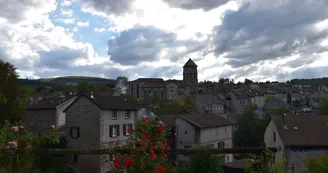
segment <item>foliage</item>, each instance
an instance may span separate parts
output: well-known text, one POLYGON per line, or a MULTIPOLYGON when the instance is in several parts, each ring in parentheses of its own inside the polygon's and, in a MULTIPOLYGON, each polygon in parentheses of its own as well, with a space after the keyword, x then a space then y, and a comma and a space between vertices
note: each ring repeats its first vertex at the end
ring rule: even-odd
POLYGON ((29 149, 27 148, 35 149, 40 148, 41 142, 47 140, 57 144, 59 138, 51 137, 47 134, 43 135, 34 135, 27 132, 22 125, 16 125, 16 126, 6 123, 0 128, 0 148, 1 152, 0 159, 0 173, 24 172, 32 167, 38 156, 31 150, 16 150, 19 149, 29 149))
POLYGON ((266 96, 265 100, 265 104, 263 105, 267 105, 272 99, 277 99, 278 97, 273 95, 270 95, 266 96))
MULTIPOLYGON (((191 173, 201 173, 199 172, 206 173, 218 173, 222 172, 222 168, 220 162, 221 159, 220 156, 214 155, 207 155, 197 154, 192 156, 191 157, 191 161, 189 165, 188 172, 191 173)), ((208 146, 197 146, 193 148, 208 148, 208 146)))
POLYGON ((238 122, 238 127, 234 133, 233 135, 233 139, 234 147, 259 147, 262 142, 264 141, 263 136, 266 126, 266 122, 258 117, 259 116, 255 113, 256 107, 256 105, 250 105, 246 107, 244 112, 238 122))
POLYGON ((197 111, 197 107, 195 103, 190 98, 182 99, 178 98, 174 99, 169 99, 163 98, 165 99, 153 100, 152 101, 153 105, 154 103, 154 113, 159 116, 161 115, 176 114, 193 113, 197 111))
POLYGON ((303 173, 327 173, 328 167, 328 155, 325 153, 319 156, 320 157, 310 158, 310 157, 306 159, 302 158, 300 158, 304 164, 304 166, 309 170, 307 170, 303 173))
POLYGON ((86 81, 82 81, 78 83, 78 92, 81 93, 85 93, 89 92, 89 83, 86 81))
POLYGON ((320 85, 324 85, 328 84, 328 78, 326 77, 322 78, 318 78, 308 79, 293 79, 289 82, 293 85, 314 85, 318 86, 320 85))
POLYGON ((1 111, 0 126, 7 120, 13 121, 19 119, 25 115, 24 111, 24 107, 21 107, 22 104, 19 99, 19 92, 20 92, 19 88, 17 84, 17 79, 18 75, 14 66, 7 62, 1 61, 0 59, 0 75, 1 73, 0 80, 0 109, 1 111))
POLYGON ((281 159, 278 163, 274 164, 273 159, 274 153, 268 149, 267 149, 263 151, 263 152, 260 156, 256 156, 249 159, 246 172, 249 173, 287 173, 284 168, 283 165, 285 160, 283 159, 281 159))
POLYGON ((328 115, 328 99, 324 99, 320 105, 319 105, 317 114, 320 115, 328 115))
POLYGON ((91 90, 91 91, 96 92, 105 92, 109 90, 109 87, 103 84, 94 84, 96 85, 92 85, 91 90))
POLYGON ((252 83, 253 83, 253 81, 246 78, 245 77, 244 84, 248 85, 252 83))
POLYGON ((141 172, 146 173, 154 172, 159 173, 166 172, 169 166, 166 159, 167 155, 166 153, 168 149, 166 142, 166 138, 170 132, 165 128, 160 121, 147 120, 144 116, 142 119, 137 121, 135 129, 128 129, 129 133, 131 134, 129 139, 126 141, 110 141, 109 146, 108 153, 114 156, 114 161, 110 163, 111 172, 118 173, 128 172, 131 173, 137 173, 141 172), (120 154, 115 152, 116 149, 128 149, 132 152, 129 154, 120 154))

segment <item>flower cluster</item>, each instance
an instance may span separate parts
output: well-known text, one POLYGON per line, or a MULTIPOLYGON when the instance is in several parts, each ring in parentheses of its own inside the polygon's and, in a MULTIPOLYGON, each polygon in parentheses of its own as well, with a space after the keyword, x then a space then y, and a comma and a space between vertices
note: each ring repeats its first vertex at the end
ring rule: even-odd
POLYGON ((132 150, 131 153, 133 154, 126 155, 114 153, 113 164, 114 168, 116 172, 120 172, 119 170, 131 172, 136 172, 136 168, 141 165, 136 165, 136 159, 140 159, 140 163, 142 166, 140 171, 144 172, 148 172, 163 173, 167 171, 166 164, 167 166, 167 159, 166 161, 168 146, 167 147, 166 137, 168 132, 160 121, 154 120, 149 120, 142 116, 141 120, 137 121, 136 125, 134 129, 127 129, 130 135, 130 139, 122 145, 117 144, 113 141, 109 142, 109 150, 114 152, 115 149, 124 147, 132 150), (136 158, 135 154, 138 154, 138 158, 136 158))

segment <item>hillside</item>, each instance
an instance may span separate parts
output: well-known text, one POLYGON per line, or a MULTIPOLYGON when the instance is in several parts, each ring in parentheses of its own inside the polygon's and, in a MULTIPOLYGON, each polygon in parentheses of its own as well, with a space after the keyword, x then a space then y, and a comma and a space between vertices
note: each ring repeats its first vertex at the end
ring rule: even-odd
POLYGON ((112 79, 101 78, 97 77, 77 76, 66 76, 64 77, 51 78, 47 78, 35 79, 36 80, 30 79, 19 79, 19 85, 22 86, 43 86, 60 85, 73 84, 77 84, 81 81, 86 81, 90 84, 105 84, 115 88, 116 80, 112 79))
POLYGON ((328 85, 328 78, 326 77, 322 78, 318 78, 306 79, 293 79, 290 81, 292 85, 312 85, 316 86, 323 85, 328 85))

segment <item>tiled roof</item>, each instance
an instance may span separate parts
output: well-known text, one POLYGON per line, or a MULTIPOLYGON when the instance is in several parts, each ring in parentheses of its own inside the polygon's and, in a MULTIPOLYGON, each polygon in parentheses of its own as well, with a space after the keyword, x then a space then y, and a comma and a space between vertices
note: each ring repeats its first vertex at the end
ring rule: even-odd
POLYGON ((73 103, 64 110, 64 113, 70 107, 79 99, 83 96, 87 98, 97 105, 99 108, 104 109, 110 109, 127 110, 137 110, 139 107, 136 105, 131 104, 126 101, 121 97, 117 96, 101 95, 93 95, 93 97, 89 96, 85 94, 81 94, 73 103))
POLYGON ((193 114, 183 114, 185 115, 180 115, 180 117, 201 128, 207 128, 223 126, 230 125, 236 124, 235 123, 229 120, 217 115, 213 115, 207 116, 209 115, 193 114))
POLYGON ((170 127, 174 127, 175 125, 175 118, 179 116, 177 115, 162 115, 157 118, 161 119, 159 120, 163 122, 165 126, 170 127))
POLYGON ((161 78, 139 78, 133 81, 131 82, 163 82, 165 81, 161 78))
POLYGON ((282 116, 272 116, 271 119, 275 125, 277 131, 283 142, 284 146, 310 146, 315 147, 324 146, 328 146, 328 140, 327 136, 328 132, 328 116, 285 116, 282 122, 282 116), (282 124, 283 121, 283 126, 282 124))
POLYGON ((185 64, 183 67, 197 67, 197 66, 193 60, 189 59, 185 64))
POLYGON ((145 83, 145 84, 140 87, 142 88, 164 88, 165 87, 164 82, 149 82, 145 83))
POLYGON ((264 108, 266 110, 273 110, 278 109, 282 107, 288 108, 289 106, 289 105, 280 99, 271 99, 268 103, 264 108))
POLYGON ((251 96, 247 94, 243 91, 235 91, 234 93, 237 98, 240 99, 249 99, 250 97, 251 96))
POLYGON ((33 104, 26 108, 27 110, 38 109, 56 109, 57 106, 66 101, 72 98, 72 97, 67 98, 57 97, 51 97, 49 98, 44 98, 38 101, 37 103, 33 104))

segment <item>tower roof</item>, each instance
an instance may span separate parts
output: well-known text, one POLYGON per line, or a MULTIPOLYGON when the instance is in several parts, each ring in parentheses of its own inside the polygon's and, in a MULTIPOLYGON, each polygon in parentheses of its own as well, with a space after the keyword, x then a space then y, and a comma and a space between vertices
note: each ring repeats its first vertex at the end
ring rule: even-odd
POLYGON ((185 64, 183 67, 199 67, 194 63, 196 62, 192 61, 189 57, 189 59, 185 64))

